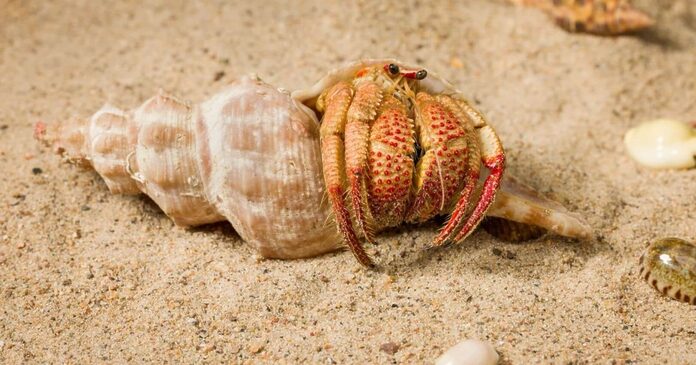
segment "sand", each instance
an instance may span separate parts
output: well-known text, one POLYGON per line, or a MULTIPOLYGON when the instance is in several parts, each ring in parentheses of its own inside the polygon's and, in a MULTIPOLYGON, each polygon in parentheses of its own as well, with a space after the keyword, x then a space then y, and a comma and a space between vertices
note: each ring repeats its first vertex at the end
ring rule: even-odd
POLYGON ((281 2, 261 1, 206 2, 164 1, 107 3, 88 1, 1 1, 0 6, 0 269, 0 363, 220 363, 428 363, 463 338, 489 340, 506 364, 551 363, 696 363, 696 308, 661 296, 637 277, 637 258, 650 240, 664 235, 696 240, 696 170, 654 172, 638 166, 627 155, 620 141, 627 128, 656 117, 696 120, 696 4, 687 0, 635 1, 659 22, 655 29, 633 37, 607 38, 566 34, 535 9, 517 9, 502 1, 434 1, 281 2), (32 139, 32 123, 93 114, 105 101, 132 108, 162 89, 199 102, 239 75, 255 72, 270 83, 290 89, 311 84, 334 66, 357 58, 386 56, 423 64, 456 84, 487 114, 507 147, 510 173, 583 215, 597 231, 598 239, 582 243, 551 236, 525 244, 503 243, 480 230, 460 246, 425 252, 419 250, 433 238, 439 222, 387 232, 379 236, 381 271, 364 271, 347 251, 304 260, 260 260, 226 223, 193 230, 178 229, 147 198, 111 195, 95 173, 67 165, 32 139))

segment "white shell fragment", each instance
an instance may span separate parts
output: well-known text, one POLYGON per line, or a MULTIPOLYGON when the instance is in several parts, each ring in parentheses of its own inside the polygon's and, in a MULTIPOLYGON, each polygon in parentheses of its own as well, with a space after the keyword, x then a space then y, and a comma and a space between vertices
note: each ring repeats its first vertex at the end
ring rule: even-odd
POLYGON ((436 365, 493 365, 498 363, 499 356, 492 346, 487 342, 470 339, 459 343, 449 349, 436 360, 436 365))
POLYGON ((657 169, 677 169, 690 168, 696 166, 696 129, 684 123, 668 119, 659 119, 644 123, 628 131, 625 136, 624 141, 630 156, 642 165, 657 169))

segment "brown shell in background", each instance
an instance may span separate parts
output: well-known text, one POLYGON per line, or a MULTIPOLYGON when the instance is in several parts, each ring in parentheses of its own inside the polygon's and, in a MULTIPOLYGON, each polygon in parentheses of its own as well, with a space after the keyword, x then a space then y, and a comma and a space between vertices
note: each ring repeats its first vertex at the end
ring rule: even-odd
POLYGON ((540 8, 553 17, 557 25, 569 32, 583 32, 605 36, 616 35, 638 31, 652 26, 655 22, 650 16, 632 6, 628 0, 508 0, 515 4, 540 8))

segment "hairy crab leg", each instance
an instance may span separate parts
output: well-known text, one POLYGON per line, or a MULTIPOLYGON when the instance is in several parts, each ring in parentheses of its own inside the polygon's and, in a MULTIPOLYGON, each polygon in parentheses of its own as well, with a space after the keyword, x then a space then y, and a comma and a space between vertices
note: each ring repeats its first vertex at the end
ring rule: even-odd
POLYGON ((372 262, 362 247, 352 225, 350 214, 344 202, 345 169, 344 148, 344 140, 346 124, 346 115, 353 96, 353 89, 349 83, 342 82, 335 85, 319 98, 317 108, 325 111, 320 129, 323 173, 329 197, 338 227, 343 236, 345 241, 358 261, 365 266, 371 266, 372 262))
POLYGON ((445 239, 460 231, 464 222, 463 217, 467 211, 471 197, 476 187, 480 175, 481 153, 473 122, 467 114, 456 103, 451 97, 444 95, 439 95, 435 98, 449 110, 454 113, 462 126, 466 131, 467 135, 468 159, 467 163, 468 167, 465 185, 461 190, 460 197, 455 206, 449 219, 433 242, 434 247, 443 244, 445 239))
MULTIPOLYGON (((497 191, 499 189, 505 165, 505 157, 502 145, 496 133, 487 123, 484 117, 464 100, 452 99, 474 125, 476 135, 480 143, 481 159, 484 166, 490 171, 483 185, 482 192, 478 202, 459 232, 453 229, 441 231, 434 241, 433 245, 438 246, 452 241, 459 242, 465 239, 481 221, 494 199, 497 191)), ((456 220, 447 223, 458 226, 465 215, 467 210, 466 204, 458 205, 452 215, 456 220)))
POLYGON ((375 120, 383 99, 383 95, 380 86, 370 80, 358 82, 353 100, 347 112, 347 120, 345 129, 346 173, 349 184, 349 194, 356 220, 367 241, 374 244, 374 223, 368 201, 367 186, 369 142, 371 124, 375 120))

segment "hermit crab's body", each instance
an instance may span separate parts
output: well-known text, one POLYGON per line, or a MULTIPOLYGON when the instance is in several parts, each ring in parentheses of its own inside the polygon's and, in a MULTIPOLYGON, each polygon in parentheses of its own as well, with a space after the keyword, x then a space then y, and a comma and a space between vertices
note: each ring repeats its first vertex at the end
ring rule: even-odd
POLYGON ((369 265, 370 261, 361 246, 351 220, 350 207, 360 232, 368 241, 372 241, 375 230, 398 225, 404 222, 422 222, 441 214, 453 212, 449 222, 435 240, 435 244, 463 240, 479 222, 490 205, 502 177, 504 158, 502 147, 496 135, 480 114, 465 101, 446 95, 435 95, 419 90, 418 82, 428 76, 425 70, 411 71, 400 70, 398 65, 392 63, 367 67, 358 71, 353 81, 340 81, 321 94, 317 103, 317 110, 322 113, 321 138, 324 179, 337 223, 347 243, 361 263, 369 265), (482 196, 468 220, 466 216, 469 200, 479 179, 481 161, 491 172, 484 184, 482 196))
POLYGON ((228 220, 243 239, 254 246, 263 257, 294 258, 313 256, 338 249, 345 241, 364 265, 371 262, 360 246, 359 235, 371 240, 376 231, 406 222, 420 222, 441 214, 453 214, 434 243, 459 242, 477 226, 484 213, 520 223, 506 226, 505 232, 532 224, 568 237, 587 237, 591 231, 577 216, 508 177, 501 181, 504 158, 499 141, 481 115, 465 103, 456 89, 432 73, 419 72, 394 60, 364 60, 334 70, 310 88, 289 93, 277 89, 255 78, 242 78, 201 104, 192 104, 161 93, 133 111, 124 111, 107 105, 88 120, 74 119, 48 126, 39 122, 34 130, 39 139, 57 149, 71 161, 94 167, 113 193, 146 193, 181 227, 228 220), (491 171, 479 190, 477 183, 481 163, 491 171), (492 200, 500 184, 496 202, 492 200))

